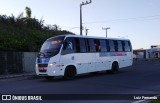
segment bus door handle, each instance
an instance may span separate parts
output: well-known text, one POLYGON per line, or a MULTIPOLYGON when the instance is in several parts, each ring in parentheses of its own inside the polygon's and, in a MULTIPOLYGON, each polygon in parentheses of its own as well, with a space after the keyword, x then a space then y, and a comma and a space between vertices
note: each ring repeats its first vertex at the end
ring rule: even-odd
POLYGON ((73 55, 71 59, 74 60, 75 59, 73 55))
POLYGON ((80 63, 78 63, 78 65, 83 65, 80 63))

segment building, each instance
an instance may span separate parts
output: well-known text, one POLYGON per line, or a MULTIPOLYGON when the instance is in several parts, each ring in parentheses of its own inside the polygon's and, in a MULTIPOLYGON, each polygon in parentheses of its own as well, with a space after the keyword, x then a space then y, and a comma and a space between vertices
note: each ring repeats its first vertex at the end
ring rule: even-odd
POLYGON ((149 59, 160 58, 160 45, 152 45, 150 49, 142 49, 144 48, 138 49, 133 51, 134 54, 134 58, 143 59, 149 59))
POLYGON ((146 59, 155 58, 160 58, 160 45, 154 45, 156 46, 151 46, 151 48, 146 50, 146 59))

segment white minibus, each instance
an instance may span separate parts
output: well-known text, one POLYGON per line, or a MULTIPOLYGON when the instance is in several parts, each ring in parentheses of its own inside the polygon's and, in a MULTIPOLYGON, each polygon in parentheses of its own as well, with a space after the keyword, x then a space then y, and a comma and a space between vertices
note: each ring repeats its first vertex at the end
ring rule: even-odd
POLYGON ((111 71, 109 72, 114 74, 114 73, 118 72, 120 68, 131 66, 133 62, 133 56, 131 43, 129 39, 115 38, 95 37, 86 36, 74 35, 60 35, 62 36, 57 36, 47 39, 42 46, 36 60, 36 74, 39 76, 43 76, 47 79, 51 80, 53 77, 58 76, 62 76, 66 79, 73 79, 76 75, 85 73, 89 73, 101 71, 111 71))

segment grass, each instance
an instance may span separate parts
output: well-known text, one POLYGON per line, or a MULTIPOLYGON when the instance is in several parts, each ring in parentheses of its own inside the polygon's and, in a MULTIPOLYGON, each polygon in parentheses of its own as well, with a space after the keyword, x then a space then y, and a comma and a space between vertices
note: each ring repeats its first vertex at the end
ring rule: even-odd
POLYGON ((153 100, 148 103, 160 103, 160 100, 153 100))

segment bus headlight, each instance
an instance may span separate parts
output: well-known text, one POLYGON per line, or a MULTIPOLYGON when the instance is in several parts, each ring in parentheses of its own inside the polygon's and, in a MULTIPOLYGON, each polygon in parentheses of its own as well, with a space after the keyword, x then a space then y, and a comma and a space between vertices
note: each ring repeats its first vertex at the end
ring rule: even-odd
POLYGON ((52 62, 50 65, 49 63, 49 67, 52 67, 53 66, 52 62))
POLYGON ((51 63, 50 64, 49 62, 48 67, 51 67, 55 65, 57 63, 55 62, 51 63))
POLYGON ((38 64, 34 65, 37 67, 38 67, 38 64))

